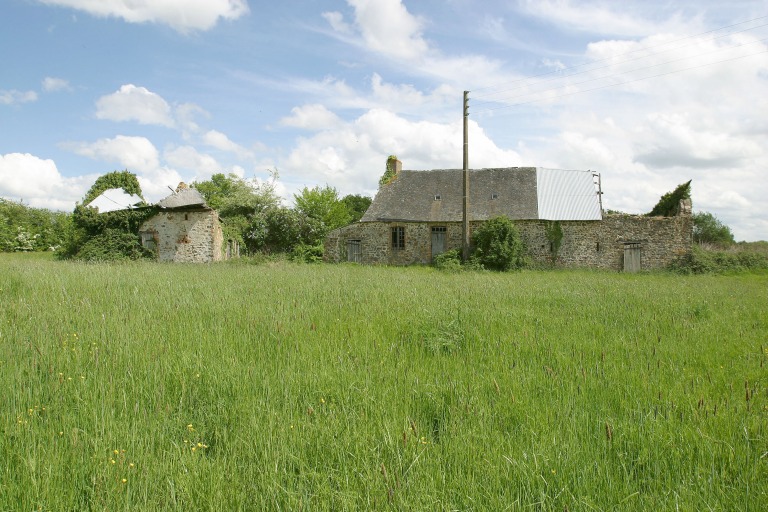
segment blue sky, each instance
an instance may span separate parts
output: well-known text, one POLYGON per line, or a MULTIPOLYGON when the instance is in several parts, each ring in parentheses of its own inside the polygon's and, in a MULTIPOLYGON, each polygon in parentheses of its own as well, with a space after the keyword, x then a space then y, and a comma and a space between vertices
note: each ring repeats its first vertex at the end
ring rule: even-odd
POLYGON ((264 2, 253 0, 3 0, 0 15, 0 196, 40 207, 71 210, 100 174, 125 168, 138 175, 147 200, 157 201, 181 181, 205 180, 217 172, 233 172, 248 179, 267 180, 277 170, 277 188, 288 202, 301 187, 330 184, 342 193, 374 194, 388 154, 397 154, 406 169, 461 168, 462 90, 470 90, 470 168, 532 166, 591 170, 601 173, 605 207, 635 213, 648 212, 662 194, 692 178, 694 210, 711 212, 731 226, 738 240, 768 239, 768 8, 764 1, 639 1, 513 0, 502 2, 467 0, 306 0, 299 2, 264 2))

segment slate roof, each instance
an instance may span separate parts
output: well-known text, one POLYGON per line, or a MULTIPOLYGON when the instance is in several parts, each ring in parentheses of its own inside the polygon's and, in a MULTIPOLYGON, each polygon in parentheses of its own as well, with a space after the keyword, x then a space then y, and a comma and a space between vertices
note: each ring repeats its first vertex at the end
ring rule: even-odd
POLYGON ((197 190, 193 188, 179 188, 174 193, 159 201, 156 205, 165 210, 166 209, 199 208, 206 209, 210 209, 201 193, 197 190))
MULTIPOLYGON (((528 167, 513 167, 470 170, 469 220, 486 220, 503 215, 513 220, 535 219, 558 220, 601 220, 602 216, 598 194, 590 171, 574 171, 528 167)), ((402 170, 392 182, 381 187, 361 222, 387 221, 434 222, 456 222, 462 220, 462 209, 463 181, 461 169, 416 171, 402 170)))

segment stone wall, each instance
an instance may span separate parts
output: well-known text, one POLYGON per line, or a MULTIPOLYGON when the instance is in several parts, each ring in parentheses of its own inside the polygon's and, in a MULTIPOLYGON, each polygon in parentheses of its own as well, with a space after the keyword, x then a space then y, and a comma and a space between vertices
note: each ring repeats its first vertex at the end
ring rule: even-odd
MULTIPOLYGON (((651 217, 631 215, 606 215, 602 221, 559 221, 563 236, 554 262, 559 266, 623 270, 625 244, 637 244, 641 250, 641 270, 664 268, 675 259, 689 252, 692 244, 692 219, 690 215, 682 215, 674 217, 651 217)), ((461 223, 417 223, 359 222, 331 232, 325 240, 324 259, 330 262, 347 261, 347 240, 361 240, 361 263, 402 265, 415 264, 426 264, 431 262, 431 226, 446 226, 446 249, 461 248, 462 240, 461 223), (405 230, 405 249, 393 250, 391 246, 391 227, 403 226, 405 230)), ((551 263, 553 259, 552 245, 547 236, 547 221, 535 220, 515 221, 532 259, 541 263, 551 263)), ((472 221, 470 229, 474 229, 481 223, 472 221)))
POLYGON ((140 231, 143 239, 151 235, 159 261, 182 262, 203 262, 220 261, 222 257, 223 236, 218 214, 213 210, 172 210, 161 212, 142 224, 140 231))

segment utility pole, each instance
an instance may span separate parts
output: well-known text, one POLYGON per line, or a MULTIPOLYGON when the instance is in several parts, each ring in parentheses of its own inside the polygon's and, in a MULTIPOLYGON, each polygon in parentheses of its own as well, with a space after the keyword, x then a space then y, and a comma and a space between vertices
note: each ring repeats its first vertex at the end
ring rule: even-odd
POLYGON ((468 95, 469 91, 464 91, 463 96, 463 193, 462 216, 462 257, 463 261, 467 261, 469 257, 470 240, 469 219, 469 177, 468 154, 468 95))

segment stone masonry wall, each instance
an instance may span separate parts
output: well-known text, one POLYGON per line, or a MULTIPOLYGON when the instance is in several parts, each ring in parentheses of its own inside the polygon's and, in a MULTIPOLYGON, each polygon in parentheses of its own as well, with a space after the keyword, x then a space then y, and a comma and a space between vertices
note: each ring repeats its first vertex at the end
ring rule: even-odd
POLYGON ((176 210, 162 212, 143 223, 140 229, 141 233, 152 233, 157 247, 158 261, 183 262, 203 262, 220 261, 222 257, 223 236, 217 212, 210 210, 203 210, 185 211, 176 210))
MULTIPOLYGON (((562 266, 622 270, 623 266, 625 243, 638 243, 641 251, 641 270, 664 268, 675 259, 689 252, 692 244, 692 219, 690 215, 682 215, 674 217, 650 217, 630 215, 606 215, 602 221, 559 221, 563 235, 555 263, 562 266)), ((426 264, 431 262, 431 226, 446 226, 446 249, 461 248, 461 223, 415 223, 361 222, 330 232, 325 241, 324 260, 331 262, 347 261, 347 240, 361 240, 362 262, 369 264, 390 264, 395 265, 426 264), (395 250, 391 248, 391 227, 405 226, 405 250, 395 250)), ((551 245, 546 232, 547 221, 535 220, 514 221, 531 255, 536 262, 547 263, 552 261, 551 245)), ((472 221, 470 229, 475 229, 481 223, 472 221)))

